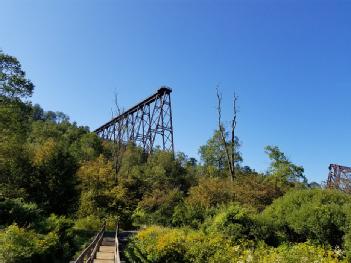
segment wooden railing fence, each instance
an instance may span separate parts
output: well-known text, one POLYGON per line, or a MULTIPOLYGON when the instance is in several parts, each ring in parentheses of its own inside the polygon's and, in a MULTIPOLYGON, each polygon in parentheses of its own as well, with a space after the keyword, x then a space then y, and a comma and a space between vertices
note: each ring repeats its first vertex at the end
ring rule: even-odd
POLYGON ((117 222, 117 224, 115 234, 115 263, 119 263, 121 262, 120 260, 119 245, 118 236, 119 226, 117 222))
POLYGON ((92 263, 101 244, 105 230, 106 226, 106 223, 104 223, 101 229, 95 237, 93 241, 87 246, 74 263, 92 263))

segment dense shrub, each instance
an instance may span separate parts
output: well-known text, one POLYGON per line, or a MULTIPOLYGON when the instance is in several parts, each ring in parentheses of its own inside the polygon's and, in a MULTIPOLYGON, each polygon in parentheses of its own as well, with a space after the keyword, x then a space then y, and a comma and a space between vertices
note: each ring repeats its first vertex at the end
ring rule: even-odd
POLYGON ((175 226, 180 227, 184 227, 186 226, 194 228, 198 228, 202 225, 206 218, 211 216, 215 214, 216 210, 216 208, 210 208, 206 209, 200 206, 194 206, 190 205, 186 202, 181 202, 174 208, 174 212, 172 216, 172 225, 175 226))
POLYGON ((153 226, 139 232, 134 238, 132 242, 130 242, 126 252, 127 256, 131 262, 182 262, 184 257, 185 251, 184 243, 185 235, 184 231, 177 229, 172 229, 153 226))
POLYGON ((59 243, 59 239, 56 233, 51 232, 46 235, 41 235, 34 232, 34 231, 21 228, 16 225, 12 225, 0 232, 0 262, 8 263, 27 262, 50 262, 52 258, 51 252, 59 243))
POLYGON ((250 172, 252 173, 243 174, 236 179, 233 183, 232 191, 233 191, 235 197, 235 201, 241 204, 248 205, 253 207, 261 211, 268 205, 269 205, 277 198, 282 196, 285 192, 284 188, 278 187, 269 177, 257 174, 250 172))
POLYGON ((184 200, 184 202, 181 202, 175 207, 173 217, 173 224, 177 226, 189 226, 197 228, 204 222, 206 218, 213 215, 220 206, 232 202, 234 199, 233 184, 228 180, 224 179, 216 178, 205 177, 200 179, 198 184, 190 188, 188 196, 184 200))
POLYGON ((151 193, 146 195, 139 203, 137 208, 133 214, 133 218, 134 224, 139 225, 145 225, 158 224, 168 226, 172 226, 172 217, 174 210, 177 205, 182 199, 182 194, 177 188, 169 190, 162 190, 156 189, 151 193))
POLYGON ((253 252, 253 256, 254 260, 251 262, 256 262, 269 263, 273 262, 280 263, 308 263, 312 262, 319 263, 329 263, 348 262, 343 256, 342 250, 338 249, 333 250, 327 247, 327 248, 320 246, 313 245, 309 243, 302 243, 298 244, 284 244, 276 248, 269 247, 265 246, 260 247, 253 252))
POLYGON ((75 222, 74 228, 76 229, 83 230, 99 231, 101 227, 102 223, 101 219, 93 215, 91 215, 86 217, 77 219, 75 222))
POLYGON ((245 208, 235 203, 223 208, 212 218, 205 223, 207 226, 206 231, 210 233, 220 233, 224 235, 230 239, 234 241, 245 240, 251 240, 255 239, 256 232, 256 222, 255 218, 256 212, 252 209, 245 208))
POLYGON ((79 249, 81 240, 77 237, 78 231, 75 230, 74 225, 74 220, 70 219, 63 216, 59 216, 52 214, 40 223, 36 228, 37 233, 45 234, 49 233, 53 233, 57 237, 58 241, 56 246, 50 251, 50 256, 55 259, 59 262, 63 262, 69 260, 74 254, 77 249, 79 249))
POLYGON ((266 224, 272 227, 281 241, 302 242, 309 240, 322 244, 334 246, 342 246, 345 233, 348 231, 347 227, 349 223, 348 215, 350 212, 351 196, 338 191, 314 189, 312 190, 302 190, 289 192, 283 197, 274 201, 272 205, 266 208, 262 214, 261 219, 266 224))
POLYGON ((268 205, 272 203, 274 199, 282 195, 283 192, 263 176, 251 173, 250 172, 247 176, 242 175, 233 182, 229 180, 221 178, 214 178, 208 177, 200 178, 198 184, 190 188, 188 195, 184 200, 184 202, 180 202, 174 210, 173 219, 173 225, 180 226, 191 226, 197 228, 205 221, 205 219, 214 215, 219 207, 224 206, 232 202, 237 202, 246 206, 252 207, 258 210, 262 210, 268 205))
POLYGON ((190 206, 197 206, 201 207, 205 209, 234 201, 235 194, 233 190, 233 184, 229 180, 216 178, 212 178, 208 177, 209 178, 201 178, 196 186, 192 187, 189 191, 189 195, 186 199, 187 204, 190 206))
POLYGON ((281 263, 302 263, 317 262, 315 263, 345 262, 347 261, 342 259, 342 253, 338 250, 333 250, 319 246, 315 246, 309 243, 282 245, 277 248, 269 247, 264 244, 259 244, 256 248, 249 243, 234 243, 221 234, 217 233, 206 234, 200 231, 191 230, 182 228, 165 228, 153 226, 139 232, 134 238, 127 249, 127 257, 132 262, 150 262, 154 263, 169 262, 203 263, 207 262, 216 263, 231 263, 245 262, 270 263, 274 262, 281 263))

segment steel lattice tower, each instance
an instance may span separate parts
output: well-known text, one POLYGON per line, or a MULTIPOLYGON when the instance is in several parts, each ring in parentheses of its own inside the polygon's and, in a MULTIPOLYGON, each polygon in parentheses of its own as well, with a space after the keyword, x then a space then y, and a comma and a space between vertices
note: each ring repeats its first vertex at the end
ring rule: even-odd
POLYGON ((351 193, 351 168, 349 167, 339 165, 335 164, 330 164, 329 169, 329 173, 327 181, 327 188, 332 188, 341 190, 348 193, 351 193))
POLYGON ((156 93, 136 105, 95 130, 98 136, 104 139, 120 143, 125 143, 132 142, 143 148, 145 152, 150 153, 159 146, 162 150, 174 152, 172 115, 171 102, 171 89, 167 87, 161 87, 156 93))

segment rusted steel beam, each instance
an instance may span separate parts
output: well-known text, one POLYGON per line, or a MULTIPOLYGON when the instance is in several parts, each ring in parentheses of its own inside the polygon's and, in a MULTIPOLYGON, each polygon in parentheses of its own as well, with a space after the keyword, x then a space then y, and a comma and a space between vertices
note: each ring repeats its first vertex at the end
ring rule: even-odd
POLYGON ((336 164, 330 164, 329 167, 329 172, 327 182, 327 188, 329 188, 338 189, 348 193, 351 193, 351 168, 349 167, 343 166, 336 164))
POLYGON ((132 142, 143 148, 145 152, 151 153, 155 147, 159 146, 163 150, 174 152, 173 131, 171 100, 171 89, 167 87, 161 87, 156 93, 134 106, 95 130, 95 131, 101 138, 112 141, 125 143, 132 142))

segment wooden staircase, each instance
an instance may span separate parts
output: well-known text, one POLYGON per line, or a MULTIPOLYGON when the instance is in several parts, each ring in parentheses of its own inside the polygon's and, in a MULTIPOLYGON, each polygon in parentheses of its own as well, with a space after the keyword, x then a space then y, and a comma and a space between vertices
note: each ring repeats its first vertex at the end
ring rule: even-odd
POLYGON ((103 227, 95 237, 93 241, 89 244, 75 261, 71 261, 74 263, 125 263, 124 250, 128 242, 130 236, 136 233, 138 231, 119 231, 118 224, 115 232, 105 231, 105 222, 103 227))
MULTIPOLYGON (((104 237, 93 262, 96 263, 113 263, 118 261, 115 261, 115 238, 111 237, 104 237)), ((124 251, 128 242, 130 236, 136 233, 136 231, 123 231, 118 234, 118 249, 120 257, 120 263, 124 263, 125 262, 124 251)))
POLYGON ((113 237, 103 237, 103 239, 93 262, 96 263, 115 263, 115 238, 113 237))

